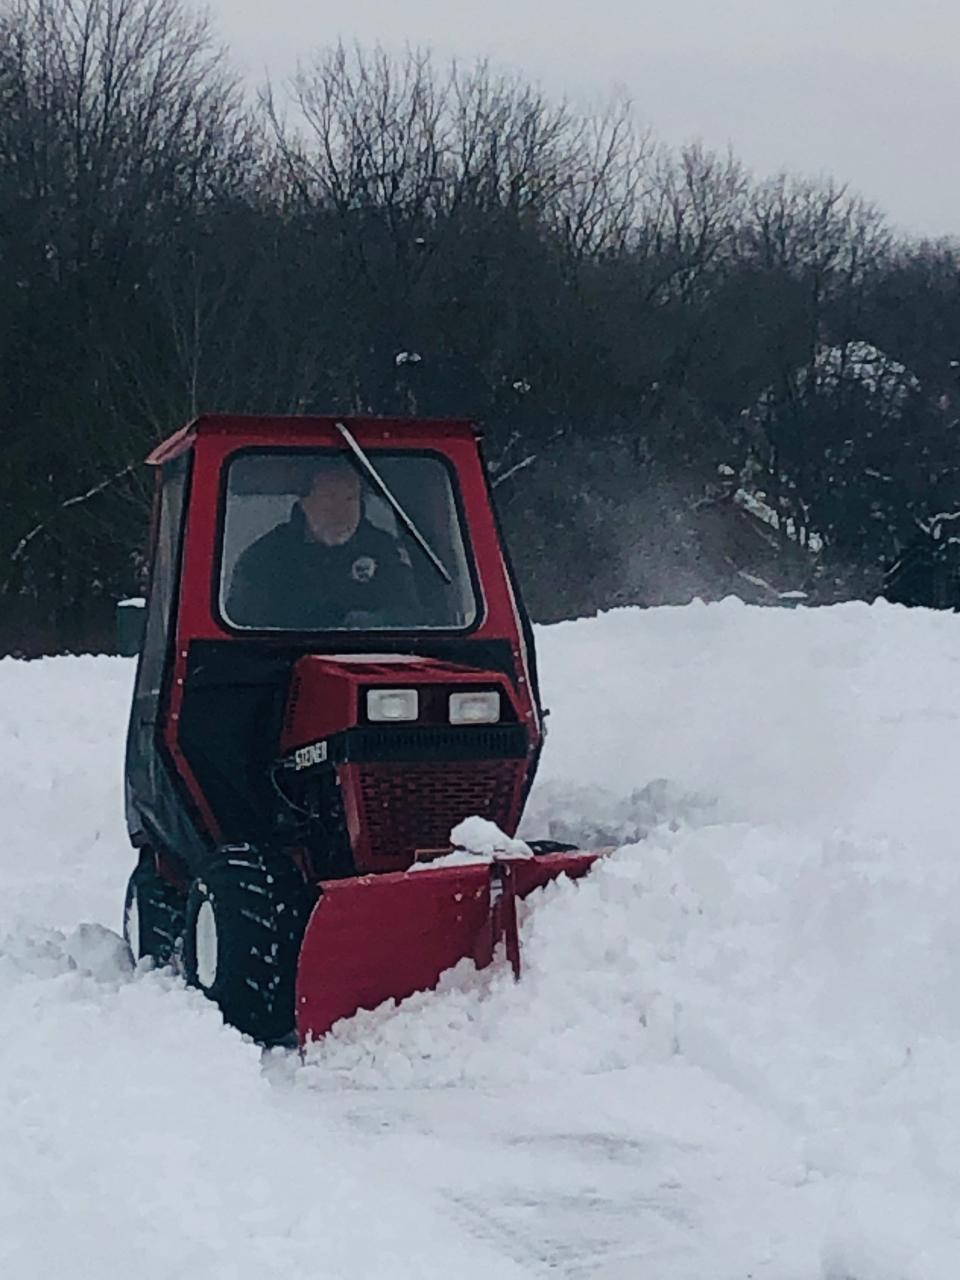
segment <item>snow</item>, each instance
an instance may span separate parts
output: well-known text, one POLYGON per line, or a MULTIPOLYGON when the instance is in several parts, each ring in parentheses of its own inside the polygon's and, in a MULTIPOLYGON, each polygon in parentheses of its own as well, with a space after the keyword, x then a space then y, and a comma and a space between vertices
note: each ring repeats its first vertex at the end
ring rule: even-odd
POLYGON ((813 367, 818 385, 833 390, 842 382, 857 384, 871 396, 891 403, 894 412, 900 411, 911 393, 920 393, 921 385, 917 377, 903 365, 868 342, 854 340, 844 345, 819 347, 816 352, 813 367))
POLYGON ((960 535, 952 531, 956 526, 954 522, 960 521, 960 511, 936 513, 927 520, 919 520, 918 525, 933 541, 946 545, 957 545, 960 541, 960 535))
MULTIPOLYGON (((462 965, 433 993, 341 1023, 308 1057, 260 1051, 221 1024, 214 1008, 167 972, 131 971, 115 935, 130 858, 122 822, 121 764, 132 663, 83 657, 0 665, 0 813, 0 1015, 9 1031, 0 1044, 0 1274, 30 1280, 112 1276, 229 1278, 473 1276, 683 1280, 955 1280, 960 1241, 960 954, 955 942, 960 896, 956 833, 960 825, 960 618, 886 605, 764 610, 726 603, 623 612, 540 630, 538 643, 551 731, 523 833, 620 847, 580 883, 556 882, 524 905, 524 981, 462 965)), ((483 843, 471 823, 462 845, 483 843)))
POLYGON ((510 837, 494 823, 477 815, 472 815, 456 825, 450 833, 451 852, 415 864, 410 870, 414 872, 448 866, 458 866, 534 857, 533 851, 523 840, 510 837))
MULTIPOLYGON (((795 391, 803 397, 809 390, 835 392, 842 386, 857 387, 891 418, 900 416, 910 396, 923 391, 918 378, 905 366, 871 344, 860 339, 838 345, 819 345, 814 352, 812 363, 798 366, 791 378, 795 391)), ((774 410, 779 397, 775 387, 769 387, 760 394, 757 407, 762 410, 774 410)))
MULTIPOLYGON (((885 424, 893 424, 900 420, 911 398, 922 394, 921 383, 910 370, 868 342, 856 340, 838 345, 818 345, 810 363, 797 366, 790 378, 794 407, 812 395, 833 396, 852 389, 868 399, 872 409, 885 424)), ((783 392, 775 386, 768 386, 760 395, 754 405, 741 411, 755 436, 746 465, 740 469, 741 486, 733 493, 734 502, 759 520, 782 532, 791 540, 807 547, 814 556, 824 549, 823 535, 788 512, 795 504, 781 498, 782 511, 769 502, 767 493, 760 486, 771 481, 766 467, 771 451, 768 427, 775 422, 783 406, 783 392)), ((717 472, 728 480, 737 474, 732 467, 722 463, 717 472)), ((863 473, 881 481, 891 478, 867 466, 863 473)), ((780 483, 787 483, 788 476, 780 475, 780 483)))
POLYGON ((508 837, 495 823, 474 814, 456 826, 451 833, 451 841, 455 847, 475 855, 488 859, 498 855, 512 857, 527 858, 533 856, 530 848, 523 840, 508 837))

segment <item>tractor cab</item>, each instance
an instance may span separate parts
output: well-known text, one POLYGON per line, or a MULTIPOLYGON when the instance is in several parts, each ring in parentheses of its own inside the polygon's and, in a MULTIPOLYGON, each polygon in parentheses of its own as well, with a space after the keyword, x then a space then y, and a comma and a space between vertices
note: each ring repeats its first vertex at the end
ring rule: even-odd
MULTIPOLYGON (((126 787, 128 830, 141 857, 128 889, 125 925, 133 950, 164 962, 182 953, 188 976, 219 1002, 226 1017, 263 1039, 275 1038, 292 1018, 294 973, 307 919, 334 884, 381 873, 387 881, 450 849, 450 830, 466 817, 479 814, 513 836, 535 771, 543 737, 531 629, 502 543, 475 429, 467 422, 361 418, 204 416, 179 431, 149 456, 157 477, 150 585, 128 737, 126 787), (254 901, 279 898, 270 926, 286 939, 246 938, 244 895, 254 901), (271 951, 283 972, 252 975, 242 955, 271 951), (277 989, 250 1014, 250 990, 273 987, 277 989)), ((414 878, 447 891, 439 869, 414 878)))

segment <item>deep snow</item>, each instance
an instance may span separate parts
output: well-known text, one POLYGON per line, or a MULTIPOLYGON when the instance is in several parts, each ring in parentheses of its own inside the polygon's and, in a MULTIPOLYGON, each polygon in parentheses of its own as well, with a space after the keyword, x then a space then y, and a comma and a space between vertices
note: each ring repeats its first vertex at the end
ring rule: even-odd
POLYGON ((541 630, 540 654, 551 732, 525 832, 624 845, 583 883, 551 885, 525 912, 525 980, 517 987, 504 972, 450 974, 442 991, 344 1023, 301 1064, 294 1054, 261 1054, 220 1023, 215 1009, 167 973, 128 973, 113 934, 130 859, 122 823, 120 773, 131 664, 110 658, 0 663, 0 1017, 0 1274, 22 1280, 116 1276, 197 1278, 562 1276, 652 1280, 956 1280, 960 1265, 960 963, 955 937, 960 891, 955 844, 960 822, 960 618, 884 606, 762 611, 735 603, 615 614, 541 630))

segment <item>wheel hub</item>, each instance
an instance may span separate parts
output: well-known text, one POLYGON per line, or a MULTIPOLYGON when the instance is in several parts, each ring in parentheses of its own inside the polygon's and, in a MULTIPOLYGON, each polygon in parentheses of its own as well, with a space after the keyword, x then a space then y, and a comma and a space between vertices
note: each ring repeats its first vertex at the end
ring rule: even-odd
POLYGON ((140 918, 138 898, 134 892, 127 908, 125 922, 125 934, 128 945, 135 963, 141 959, 140 944, 140 918))
POLYGON ((208 991, 216 982, 218 963, 218 937, 215 912, 212 903, 208 899, 203 901, 197 914, 195 926, 196 959, 197 982, 208 991))

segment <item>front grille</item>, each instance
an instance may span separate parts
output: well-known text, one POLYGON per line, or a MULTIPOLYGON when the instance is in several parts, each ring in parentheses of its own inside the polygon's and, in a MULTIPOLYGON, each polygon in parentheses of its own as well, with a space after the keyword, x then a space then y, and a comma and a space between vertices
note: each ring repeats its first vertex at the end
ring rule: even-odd
POLYGON ((434 727, 360 727, 348 730, 340 742, 331 742, 332 758, 348 763, 359 763, 381 761, 411 761, 517 760, 526 758, 528 746, 526 729, 518 724, 486 726, 434 727))
POLYGON ((454 765, 372 765, 360 768, 359 779, 362 818, 365 830, 368 855, 373 859, 409 860, 417 849, 447 847, 451 829, 466 817, 480 815, 506 828, 520 816, 513 812, 522 770, 515 760, 473 762, 469 767, 454 765))

